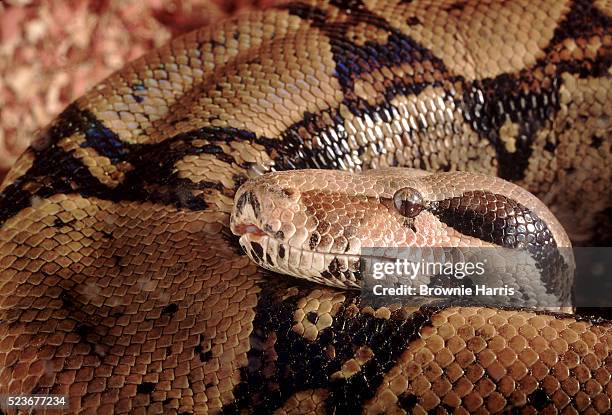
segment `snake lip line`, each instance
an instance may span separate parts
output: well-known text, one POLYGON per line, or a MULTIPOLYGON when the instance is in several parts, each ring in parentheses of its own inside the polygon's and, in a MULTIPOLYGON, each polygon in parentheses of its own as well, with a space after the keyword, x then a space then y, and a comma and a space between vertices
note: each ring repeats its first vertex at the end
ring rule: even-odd
POLYGON ((313 250, 309 250, 302 247, 292 245, 285 241, 280 240, 274 235, 269 232, 264 231, 262 228, 255 224, 246 222, 242 222, 234 225, 231 231, 242 239, 246 240, 249 242, 256 242, 267 246, 268 242, 272 240, 285 249, 294 252, 314 254, 331 255, 341 258, 353 258, 357 256, 361 256, 361 252, 356 253, 334 252, 313 250))
MULTIPOLYGON (((375 261, 385 261, 398 259, 398 256, 388 255, 372 255, 363 253, 363 249, 373 249, 378 247, 362 246, 358 252, 340 252, 311 250, 301 247, 292 245, 285 241, 281 241, 273 235, 263 230, 257 225, 250 223, 240 223, 234 226, 233 231, 242 240, 249 242, 256 242, 267 250, 270 241, 275 241, 279 248, 284 248, 287 252, 303 254, 322 255, 328 255, 340 259, 346 258, 352 260, 360 258, 364 260, 375 261)), ((403 250, 416 249, 424 249, 428 250, 433 249, 456 249, 456 247, 434 246, 425 246, 385 247, 392 250, 397 249, 403 250)), ((415 262, 419 259, 413 259, 415 262)))
POLYGON ((245 233, 240 236, 240 243, 245 253, 262 267, 277 273, 289 275, 302 280, 305 273, 311 281, 320 284, 345 289, 355 290, 361 288, 355 273, 359 271, 360 254, 346 254, 315 251, 293 246, 264 232, 265 234, 245 233), (330 270, 330 266, 334 260, 338 262, 340 272, 344 274, 348 273, 352 276, 344 281, 331 274, 325 277, 321 275, 330 270), (351 266, 357 268, 350 270, 351 266))
POLYGON ((256 225, 251 223, 240 223, 235 226, 233 230, 236 235, 241 236, 247 234, 258 236, 263 236, 268 234, 256 225))

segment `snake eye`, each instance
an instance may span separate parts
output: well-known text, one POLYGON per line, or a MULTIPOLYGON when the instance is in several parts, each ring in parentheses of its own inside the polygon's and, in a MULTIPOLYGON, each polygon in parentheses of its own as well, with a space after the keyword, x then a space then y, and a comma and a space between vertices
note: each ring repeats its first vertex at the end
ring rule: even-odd
POLYGON ((393 198, 394 206, 402 216, 413 218, 417 216, 425 207, 425 205, 422 196, 418 190, 410 187, 406 187, 399 190, 394 194, 393 198))

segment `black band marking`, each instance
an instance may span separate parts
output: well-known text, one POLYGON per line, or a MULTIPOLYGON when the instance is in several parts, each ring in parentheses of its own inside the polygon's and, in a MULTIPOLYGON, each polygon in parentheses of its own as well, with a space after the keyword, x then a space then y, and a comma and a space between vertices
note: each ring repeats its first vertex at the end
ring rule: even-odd
POLYGON ((448 72, 442 60, 436 57, 426 48, 389 24, 384 18, 376 15, 363 6, 360 1, 340 1, 333 4, 344 10, 350 10, 345 21, 339 22, 331 21, 327 16, 326 12, 316 7, 299 2, 290 3, 279 8, 286 9, 289 13, 310 21, 314 27, 319 28, 328 36, 336 65, 335 75, 348 98, 354 96, 353 90, 354 82, 363 75, 385 67, 389 68, 403 63, 420 62, 430 62, 435 71, 447 74, 448 72), (366 23, 389 33, 386 44, 382 44, 367 40, 364 45, 358 45, 346 37, 347 30, 361 23, 366 23))
POLYGON ((311 342, 292 330, 294 322, 286 316, 292 316, 300 298, 312 290, 305 283, 298 286, 299 294, 283 299, 279 297, 280 288, 264 288, 259 297, 251 337, 251 348, 248 353, 249 366, 241 368, 241 382, 234 391, 235 401, 223 408, 223 413, 238 413, 245 408, 254 413, 269 413, 283 406, 291 396, 300 391, 318 388, 329 389, 326 405, 326 413, 359 413, 365 402, 373 397, 384 376, 395 364, 410 342, 418 337, 422 328, 429 324, 435 309, 426 307, 411 315, 402 310, 395 311, 388 320, 356 312, 356 294, 346 293, 348 298, 333 319, 332 326, 322 330, 316 340, 311 342), (354 357, 359 347, 370 347, 374 356, 361 367, 360 371, 347 379, 331 379, 332 374, 341 369, 342 363, 354 357), (267 350, 261 345, 274 344, 267 350), (325 350, 335 350, 331 357, 325 350))
POLYGON ((546 288, 548 293, 559 294, 562 290, 560 275, 567 274, 569 267, 559 250, 552 234, 545 223, 532 211, 523 205, 505 196, 485 191, 469 191, 460 196, 430 203, 429 210, 442 222, 461 233, 470 236, 507 248, 516 249, 526 249, 535 261, 536 268, 541 271, 541 279, 546 288))
POLYGON ((225 162, 237 164, 231 156, 224 153, 215 142, 228 143, 237 140, 255 141, 265 146, 270 154, 279 141, 265 138, 259 139, 251 132, 229 128, 206 127, 180 134, 158 143, 150 144, 132 144, 121 141, 118 136, 105 126, 91 113, 71 104, 45 134, 45 145, 38 149, 32 148, 35 157, 32 167, 0 193, 0 224, 17 214, 21 210, 32 205, 33 197, 46 198, 55 194, 79 194, 85 197, 95 197, 106 200, 117 201, 126 200, 161 203, 191 210, 203 210, 208 207, 202 195, 194 196, 193 190, 217 189, 231 197, 246 177, 236 177, 236 189, 226 189, 220 184, 206 181, 196 182, 186 178, 180 178, 174 170, 175 163, 187 155, 210 154, 225 162), (60 139, 80 133, 86 137, 82 147, 90 147, 100 154, 110 159, 113 164, 127 162, 135 168, 125 173, 125 178, 117 187, 111 188, 101 183, 71 151, 65 151, 56 144, 60 139), (201 146, 192 143, 197 139, 205 139, 214 143, 201 146))

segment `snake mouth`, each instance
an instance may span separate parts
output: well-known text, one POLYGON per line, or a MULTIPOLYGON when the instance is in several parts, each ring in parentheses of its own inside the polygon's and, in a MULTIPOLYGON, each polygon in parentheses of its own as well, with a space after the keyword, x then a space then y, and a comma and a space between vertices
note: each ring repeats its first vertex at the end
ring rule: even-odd
POLYGON ((248 235, 256 236, 260 237, 268 234, 258 226, 254 224, 250 223, 240 223, 236 225, 232 230, 235 234, 239 236, 248 235))
MULTIPOLYGON (((240 236, 239 243, 246 254, 261 267, 280 274, 292 276, 299 279, 304 279, 327 286, 333 286, 345 289, 359 289, 360 285, 359 266, 359 256, 317 252, 308 250, 302 247, 295 247, 261 230, 255 227, 249 228, 255 232, 245 232, 240 236)), ((241 228, 246 230, 247 226, 241 228)))
POLYGON ((256 263, 260 266, 274 272, 308 280, 325 285, 330 285, 342 288, 350 288, 355 289, 359 287, 358 280, 354 270, 348 265, 358 263, 359 257, 342 254, 336 254, 328 252, 318 252, 306 249, 301 245, 296 247, 283 237, 281 233, 273 231, 260 216, 255 214, 248 204, 244 204, 243 211, 233 215, 230 222, 231 231, 239 238, 239 243, 246 254, 256 263), (334 272, 329 271, 331 266, 334 272))

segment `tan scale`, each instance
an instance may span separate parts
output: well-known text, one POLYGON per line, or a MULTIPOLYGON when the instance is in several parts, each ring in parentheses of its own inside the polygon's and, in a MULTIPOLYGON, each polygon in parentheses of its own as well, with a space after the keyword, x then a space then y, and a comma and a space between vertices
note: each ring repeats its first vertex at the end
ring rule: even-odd
POLYGON ((282 12, 253 12, 237 20, 228 20, 214 29, 206 28, 189 34, 176 40, 148 56, 129 64, 124 71, 113 75, 102 85, 97 86, 88 94, 77 101, 81 106, 90 110, 122 139, 128 142, 158 142, 181 131, 169 125, 167 116, 187 106, 181 105, 181 101, 192 101, 191 95, 199 94, 199 89, 213 83, 215 70, 224 65, 230 65, 237 60, 261 48, 275 37, 281 38, 299 29, 300 20, 296 18, 292 19, 282 12), (142 83, 147 88, 143 91, 134 90, 132 85, 142 83), (227 42, 227 47, 216 48, 212 42, 220 43, 227 42), (137 103, 134 94, 144 98, 143 103, 137 103), (238 40, 233 39, 233 33, 240 33, 238 40))
POLYGON ((577 241, 585 241, 593 228, 598 226, 592 217, 567 215, 579 206, 587 203, 597 210, 607 204, 609 199, 598 197, 608 188, 612 178, 612 160, 610 156, 612 125, 612 110, 609 103, 612 98, 611 92, 606 89, 609 79, 580 79, 575 76, 564 74, 560 94, 561 111, 553 122, 553 133, 542 132, 535 141, 534 156, 530 161, 523 183, 552 183, 547 189, 529 189, 544 195, 543 199, 564 225, 572 238, 577 241), (546 140, 554 139, 557 149, 556 158, 545 150, 546 140), (569 119, 573 120, 571 125, 578 125, 580 133, 568 128, 569 119), (598 149, 592 146, 593 139, 602 140, 598 149), (538 177, 544 176, 544 181, 538 177), (553 176, 552 171, 558 172, 553 176))
POLYGON ((240 171, 228 163, 218 160, 214 155, 207 154, 189 155, 176 163, 175 166, 179 178, 192 179, 195 183, 205 179, 221 185, 226 188, 233 188, 236 184, 231 175, 236 174, 240 171))
POLYGON ((362 366, 369 361, 374 356, 374 352, 370 348, 366 347, 360 347, 356 352, 355 357, 347 361, 342 365, 341 370, 332 374, 331 377, 332 380, 347 379, 360 371, 362 366))
POLYGON ((500 138, 503 142, 507 152, 512 153, 516 153, 516 142, 517 136, 519 132, 519 125, 508 120, 500 127, 500 138))
MULTIPOLYGON (((359 164, 365 168, 376 168, 397 165, 410 166, 413 160, 420 158, 424 161, 427 169, 437 170, 444 166, 459 170, 474 170, 490 174, 495 174, 495 152, 489 143, 480 140, 467 124, 461 111, 454 104, 451 97, 446 97, 446 89, 429 87, 417 95, 406 96, 400 95, 389 101, 395 109, 393 113, 394 118, 391 124, 384 123, 381 118, 362 120, 358 118, 353 121, 354 116, 345 110, 345 129, 355 135, 355 139, 348 141, 350 147, 355 149, 381 140, 385 144, 382 152, 374 151, 369 146, 359 160, 359 164), (480 165, 474 166, 468 161, 479 155, 480 165), (455 128, 465 133, 459 135, 447 136, 455 128), (490 163, 481 161, 485 153, 490 157, 490 163)), ((373 90, 362 97, 370 102, 376 102, 380 99, 373 90)), ((361 84, 368 85, 365 81, 357 81, 356 86, 357 95, 361 84)))
POLYGON ((609 408, 610 400, 606 393, 610 377, 609 349, 612 343, 610 332, 586 322, 577 322, 571 319, 562 320, 526 312, 500 311, 483 308, 452 308, 440 312, 432 318, 433 325, 423 329, 420 340, 413 343, 386 377, 373 399, 367 404, 366 413, 392 413, 400 410, 396 404, 401 395, 415 395, 417 400, 413 413, 426 413, 442 402, 454 410, 472 413, 476 411, 499 412, 510 402, 514 405, 524 404, 527 395, 534 391, 539 382, 551 401, 543 410, 566 407, 574 396, 580 393, 585 406, 575 407, 580 411, 591 405, 599 414, 609 408), (589 363, 578 363, 576 352, 588 356, 589 363), (583 393, 580 388, 587 388, 591 394, 583 393), (591 373, 585 377, 580 373, 591 373))
POLYGON ((556 24, 568 10, 567 1, 548 0, 532 1, 526 0, 516 1, 506 4, 497 1, 473 2, 461 2, 456 0, 413 2, 404 3, 397 1, 392 2, 372 0, 365 2, 368 7, 432 51, 455 73, 465 76, 467 80, 480 79, 517 71, 533 65, 537 59, 544 57, 542 50, 552 38, 556 24))
POLYGON ((356 45, 362 46, 368 41, 373 40, 378 43, 382 44, 386 43, 389 35, 386 31, 366 23, 360 23, 350 28, 347 34, 350 40, 351 38, 356 45))
MULTIPOLYGON (((342 97, 336 79, 331 76, 333 63, 329 46, 325 47, 325 36, 319 33, 320 40, 314 40, 307 50, 293 47, 297 42, 293 39, 314 35, 306 25, 300 24, 294 31, 282 38, 274 39, 262 44, 259 49, 249 51, 249 54, 228 64, 225 70, 226 75, 199 87, 197 96, 188 95, 178 102, 176 108, 180 121, 177 125, 177 129, 188 130, 206 125, 231 127, 248 130, 265 137, 274 137, 290 125, 300 120, 304 114, 297 109, 312 112, 329 108, 338 104, 342 97), (310 64, 308 57, 316 54, 320 60, 317 65, 310 64), (215 90, 216 86, 221 86, 221 91, 215 90), (279 53, 283 53, 284 59, 280 58, 279 53)), ((171 122, 175 116, 171 115, 168 121, 171 122)))
MULTIPOLYGON (((254 302, 257 289, 248 279, 249 263, 242 258, 220 260, 209 256, 195 241, 204 237, 218 238, 218 214, 196 213, 197 219, 178 221, 167 215, 168 208, 153 205, 128 209, 105 202, 92 204, 92 200, 59 195, 42 201, 36 210, 26 210, 5 224, 6 230, 15 229, 14 241, 20 241, 25 249, 23 257, 7 264, 18 272, 6 275, 16 281, 25 280, 26 273, 44 271, 36 285, 24 284, 20 295, 9 297, 12 308, 22 306, 26 303, 33 307, 30 320, 27 315, 22 316, 18 331, 21 339, 27 344, 48 344, 33 353, 31 359, 11 369, 4 367, 0 379, 5 379, 10 372, 15 375, 10 388, 20 388, 35 384, 52 388, 58 394, 73 393, 74 398, 88 394, 87 402, 94 405, 105 389, 94 382, 88 387, 70 390, 46 363, 54 355, 49 353, 54 345, 68 340, 66 351, 82 362, 80 369, 72 371, 71 383, 80 378, 91 379, 92 374, 108 377, 123 386, 127 379, 159 382, 158 397, 175 398, 180 409, 183 393, 175 393, 187 387, 185 373, 215 374, 211 380, 214 386, 195 396, 203 404, 219 405, 232 399, 231 391, 238 379, 230 371, 246 359, 248 347, 249 311, 236 306, 247 307, 254 302), (130 322, 129 316, 137 316, 138 309, 159 315, 160 309, 153 306, 159 302, 167 303, 186 298, 194 298, 193 307, 183 315, 182 328, 169 326, 163 330, 138 318, 130 322), (77 324, 90 324, 104 328, 106 342, 94 355, 89 355, 87 348, 72 349, 71 334, 77 324), (202 284, 204 280, 185 282, 190 271, 206 264, 210 266, 222 266, 225 272, 214 279, 216 289, 226 286, 225 292, 230 297, 202 295, 209 289, 202 284), (162 351, 166 349, 180 353, 184 346, 198 344, 200 336, 212 343, 213 358, 205 364, 192 352, 169 359, 162 351), (221 324, 213 316, 226 309, 230 311, 231 325, 240 329, 222 341, 214 336, 216 324, 221 324), (73 287, 73 300, 84 303, 83 312, 68 319, 58 295, 67 287, 73 287), (77 232, 52 227, 45 212, 54 212, 66 222, 77 220, 72 226, 80 228, 77 232), (151 369, 157 368, 145 378, 133 353, 140 350, 139 360, 147 361, 151 369), (29 292, 40 292, 45 286, 51 297, 42 297, 33 303, 28 300, 29 292), (193 259, 189 264, 171 261, 182 250, 193 259), (46 324, 37 319, 35 310, 47 309, 46 324), (127 335, 133 336, 135 343, 127 349, 120 339, 127 335), (113 243, 105 242, 102 233, 112 233, 115 238, 113 243), (173 234, 172 245, 164 245, 168 239, 167 231, 173 234), (123 317, 112 317, 113 310, 122 310, 123 317), (100 314, 89 316, 88 310, 100 309, 100 314), (109 283, 113 277, 120 279, 124 284, 109 283), (110 366, 100 365, 100 359, 107 360, 110 366), (160 217, 166 217, 167 221, 159 222, 160 217)), ((2 333, 4 347, 10 347, 16 338, 2 333)), ((125 387, 119 398, 135 396, 135 389, 125 387)), ((3 284, 4 291, 11 286, 3 284)))
POLYGON ((89 147, 84 147, 85 139, 84 134, 77 134, 65 138, 56 144, 67 152, 72 152, 77 159, 82 161, 84 165, 88 167, 89 171, 103 184, 111 188, 115 187, 122 183, 125 177, 125 173, 135 169, 129 163, 123 162, 116 165, 112 163, 110 159, 99 154, 93 149, 89 147))
POLYGON ((31 150, 26 150, 20 157, 9 171, 0 185, 0 192, 4 190, 7 186, 14 182, 17 178, 24 174, 32 165, 34 161, 35 157, 31 150))
POLYGON ((280 408, 273 413, 276 415, 297 415, 307 413, 322 415, 326 413, 325 400, 327 398, 328 394, 327 390, 323 389, 316 389, 312 390, 300 391, 293 395, 282 408, 280 408))
POLYGON ((297 305, 298 307, 293 314, 294 324, 292 330, 303 336, 310 341, 314 341, 317 337, 319 332, 324 329, 330 327, 334 317, 339 307, 345 299, 345 296, 341 294, 332 294, 318 290, 315 290, 307 297, 302 298, 297 305), (309 313, 315 313, 316 317, 316 322, 312 322, 307 318, 309 313))
MULTIPOLYGON (((405 139, 402 146, 395 145, 388 150, 395 152, 397 161, 401 165, 410 165, 410 160, 419 157, 423 158, 427 169, 437 170, 446 165, 460 171, 468 170, 481 172, 487 174, 494 174, 496 169, 495 152, 489 143, 481 141, 468 125, 462 113, 454 104, 451 98, 445 98, 445 89, 429 87, 417 96, 404 97, 400 95, 391 102, 398 108, 402 125, 407 122, 413 130, 410 138, 405 139), (419 130, 416 118, 423 115, 423 108, 429 115, 429 119, 436 122, 427 124, 426 130, 419 130), (478 166, 473 166, 470 161, 477 155, 482 159, 478 166), (464 133, 448 137, 448 132, 454 128, 464 133)), ((392 160, 388 165, 395 165, 392 160)))

